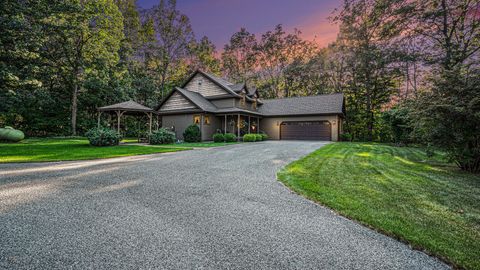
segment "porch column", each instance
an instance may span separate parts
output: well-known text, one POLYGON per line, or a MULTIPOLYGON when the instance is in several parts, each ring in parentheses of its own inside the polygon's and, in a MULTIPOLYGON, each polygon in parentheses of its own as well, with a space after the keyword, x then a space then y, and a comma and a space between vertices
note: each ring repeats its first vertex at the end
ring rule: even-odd
POLYGON ((250 118, 252 117, 248 116, 248 133, 251 133, 251 123, 250 118))
POLYGON ((240 114, 238 114, 237 127, 237 140, 240 140, 240 114))
POLYGON ((100 120, 102 112, 99 112, 98 115, 98 119, 97 128, 100 128, 100 120))
POLYGON ((120 133, 120 120, 121 116, 120 111, 116 111, 117 117, 117 133, 120 133))
POLYGON ((225 129, 224 130, 224 134, 228 133, 227 132, 227 115, 225 115, 224 118, 225 122, 224 120, 224 125, 225 129))
POLYGON ((151 112, 147 114, 149 118, 149 134, 153 133, 152 132, 152 114, 151 112))
POLYGON ((203 141, 203 134, 204 136, 203 127, 204 119, 204 115, 203 113, 199 116, 201 117, 200 122, 200 127, 201 141, 203 141))
POLYGON ((257 117, 257 125, 256 132, 258 135, 260 127, 259 121, 259 117, 257 117))

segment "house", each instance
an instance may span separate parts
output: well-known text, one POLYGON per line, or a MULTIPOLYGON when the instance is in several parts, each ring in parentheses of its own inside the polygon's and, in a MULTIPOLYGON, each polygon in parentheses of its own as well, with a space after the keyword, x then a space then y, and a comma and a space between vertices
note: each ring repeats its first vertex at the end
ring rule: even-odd
POLYGON ((183 139, 183 132, 190 124, 197 124, 201 128, 202 140, 212 140, 213 133, 220 132, 228 132, 241 136, 247 133, 265 132, 271 139, 280 140, 326 140, 337 141, 342 131, 342 125, 344 114, 344 98, 342 93, 325 95, 274 99, 262 99, 257 91, 243 83, 234 84, 226 80, 199 70, 190 76, 186 82, 180 87, 175 88, 159 105, 156 110, 161 119, 162 126, 175 132, 178 139, 183 139))

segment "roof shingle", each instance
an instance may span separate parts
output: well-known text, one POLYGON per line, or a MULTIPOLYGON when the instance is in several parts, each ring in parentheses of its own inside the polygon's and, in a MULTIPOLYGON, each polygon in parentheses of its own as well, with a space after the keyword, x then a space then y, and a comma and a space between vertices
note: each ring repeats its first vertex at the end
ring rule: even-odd
POLYGON ((176 86, 176 91, 178 91, 183 95, 186 97, 201 109, 208 112, 215 112, 218 108, 212 103, 206 99, 200 94, 196 92, 190 91, 177 87, 176 86))
POLYGON ((265 116, 276 116, 322 114, 343 114, 343 102, 344 98, 342 93, 337 93, 335 94, 331 94, 314 96, 298 97, 275 99, 261 100, 263 101, 263 105, 259 107, 259 112, 265 116))
POLYGON ((150 108, 142 105, 134 101, 130 100, 128 101, 119 103, 111 105, 98 108, 99 111, 121 110, 130 111, 138 111, 151 112, 154 110, 150 108))

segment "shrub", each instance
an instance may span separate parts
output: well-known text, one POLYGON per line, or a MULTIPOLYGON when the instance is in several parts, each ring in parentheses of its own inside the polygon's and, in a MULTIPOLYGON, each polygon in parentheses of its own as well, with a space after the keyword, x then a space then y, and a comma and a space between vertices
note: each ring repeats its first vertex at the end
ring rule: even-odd
POLYGON ((149 143, 153 145, 160 144, 169 144, 174 143, 176 139, 175 134, 175 133, 164 128, 160 128, 159 130, 153 132, 150 136, 150 141, 149 143))
POLYGON ((94 128, 87 131, 85 135, 86 135, 88 139, 90 144, 94 146, 107 146, 118 145, 122 138, 120 134, 116 131, 108 128, 102 128, 104 127, 100 128, 94 128))
POLYGON ((341 134, 340 135, 340 140, 343 141, 352 141, 352 135, 349 133, 343 133, 341 134))
POLYGON ((225 138, 223 134, 221 133, 217 133, 213 135, 213 141, 217 143, 222 142, 226 141, 225 140, 225 138))
POLYGON ((253 134, 255 137, 255 141, 262 141, 263 140, 263 136, 260 134, 253 134))
POLYGON ((5 126, 4 128, 0 128, 0 141, 13 142, 18 142, 24 139, 24 134, 22 131, 11 128, 13 127, 5 126))
POLYGON ((246 142, 254 142, 256 141, 256 137, 255 134, 245 134, 243 137, 243 141, 246 142))
POLYGON ((226 142, 234 142, 236 140, 236 136, 234 134, 230 133, 226 133, 224 136, 226 142))
POLYGON ((201 140, 201 132, 199 126, 192 124, 186 128, 183 134, 184 140, 186 142, 200 142, 201 140))
POLYGON ((265 133, 260 133, 261 136, 263 141, 267 140, 268 139, 268 135, 265 133))

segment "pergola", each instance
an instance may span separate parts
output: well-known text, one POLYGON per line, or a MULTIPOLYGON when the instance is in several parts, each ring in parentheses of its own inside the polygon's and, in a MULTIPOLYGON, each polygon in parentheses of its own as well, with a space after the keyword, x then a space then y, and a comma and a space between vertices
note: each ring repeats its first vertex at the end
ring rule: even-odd
POLYGON ((149 119, 149 133, 153 132, 152 131, 152 119, 155 112, 153 109, 149 108, 138 103, 134 101, 130 100, 125 102, 120 103, 102 107, 98 108, 98 127, 100 127, 100 119, 102 113, 115 113, 117 116, 117 130, 120 134, 120 127, 121 119, 122 115, 126 114, 131 115, 139 115, 146 114, 149 119))

